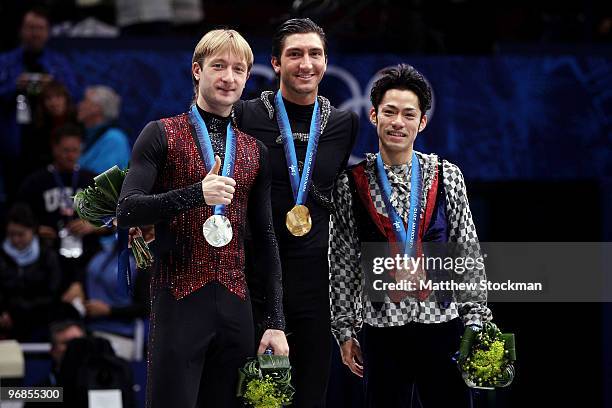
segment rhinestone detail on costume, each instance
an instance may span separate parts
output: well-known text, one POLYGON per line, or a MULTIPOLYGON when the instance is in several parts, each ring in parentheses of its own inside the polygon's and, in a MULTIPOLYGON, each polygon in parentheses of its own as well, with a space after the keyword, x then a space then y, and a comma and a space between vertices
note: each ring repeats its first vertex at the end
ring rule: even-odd
MULTIPOLYGON (((218 281, 243 300, 246 296, 246 282, 244 274, 244 237, 247 213, 247 205, 249 194, 259 170, 259 149, 255 139, 234 128, 237 140, 235 172, 234 176, 237 186, 232 203, 226 207, 226 215, 234 228, 234 239, 224 247, 216 248, 208 244, 201 233, 202 225, 213 213, 213 206, 197 207, 179 214, 169 222, 169 228, 173 238, 173 246, 167 255, 160 258, 159 272, 152 283, 157 287, 169 287, 177 300, 184 297, 212 281, 218 281)), ((156 192, 163 192, 188 186, 202 180, 207 174, 195 141, 195 133, 186 113, 162 120, 168 144, 166 163, 158 178, 155 188, 156 192)))

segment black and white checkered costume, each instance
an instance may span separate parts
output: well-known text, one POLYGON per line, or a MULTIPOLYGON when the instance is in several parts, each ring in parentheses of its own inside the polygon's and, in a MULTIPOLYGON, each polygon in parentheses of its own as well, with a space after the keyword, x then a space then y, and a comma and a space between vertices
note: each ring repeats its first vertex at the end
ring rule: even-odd
MULTIPOLYGON (((339 344, 355 336, 363 322, 376 327, 402 326, 410 322, 431 323, 445 322, 460 316, 466 325, 479 325, 492 318, 491 312, 486 305, 486 291, 472 291, 464 293, 453 293, 456 300, 447 308, 443 308, 431 297, 423 302, 410 297, 398 303, 391 302, 387 296, 380 309, 375 308, 362 290, 362 274, 360 262, 360 251, 361 245, 352 208, 352 197, 347 173, 343 172, 337 180, 334 192, 334 209, 331 216, 329 253, 330 269, 330 293, 332 330, 339 344)), ((467 197, 463 175, 456 165, 443 160, 443 178, 446 197, 446 209, 450 242, 457 243, 462 256, 476 258, 480 256, 480 248, 467 197)), ((403 219, 407 219, 409 208, 411 164, 396 166, 385 166, 392 190, 390 201, 403 219)), ((376 154, 367 154, 365 170, 369 181, 370 194, 378 213, 388 216, 376 175, 376 154)), ((438 163, 438 157, 417 152, 423 179, 423 193, 421 199, 421 218, 424 214, 426 195, 432 183, 438 163)), ((478 282, 486 278, 484 269, 472 269, 469 273, 456 274, 451 278, 457 282, 478 282)))

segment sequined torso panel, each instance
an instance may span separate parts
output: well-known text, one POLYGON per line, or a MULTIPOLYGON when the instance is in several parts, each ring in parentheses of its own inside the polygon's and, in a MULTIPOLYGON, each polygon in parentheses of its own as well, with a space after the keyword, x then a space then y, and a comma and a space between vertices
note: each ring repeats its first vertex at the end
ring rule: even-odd
MULTIPOLYGON (((225 286, 233 293, 244 299, 246 295, 246 282, 244 274, 244 238, 249 194, 259 171, 259 159, 260 153, 256 140, 234 128, 236 135, 236 159, 234 175, 236 190, 231 204, 226 207, 225 214, 233 226, 233 237, 229 244, 220 248, 216 248, 207 243, 202 232, 202 227, 207 218, 213 215, 213 206, 205 206, 188 210, 173 218, 169 223, 169 231, 172 236, 172 248, 159 259, 158 275, 153 282, 157 286, 169 287, 177 299, 184 297, 212 281, 216 280, 225 286)), ((154 191, 160 193, 189 186, 202 180, 207 173, 194 137, 194 130, 186 113, 174 117, 161 120, 167 141, 167 157, 163 168, 157 178, 154 191)))

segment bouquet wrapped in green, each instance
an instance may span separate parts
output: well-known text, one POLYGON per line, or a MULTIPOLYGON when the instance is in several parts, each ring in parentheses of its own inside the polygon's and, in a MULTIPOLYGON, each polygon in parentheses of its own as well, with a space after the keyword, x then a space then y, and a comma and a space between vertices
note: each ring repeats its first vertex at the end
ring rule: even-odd
POLYGON ((461 341, 458 360, 458 365, 465 383, 471 388, 492 389, 499 387, 505 387, 511 384, 514 378, 515 372, 513 363, 516 359, 514 333, 503 334, 493 322, 485 322, 481 331, 475 331, 469 327, 466 328, 461 341))
MULTIPOLYGON (((93 186, 89 186, 75 195, 74 200, 74 208, 79 217, 98 227, 106 226, 110 228, 113 220, 116 216, 117 203, 123 182, 128 170, 121 170, 116 166, 114 166, 95 177, 93 186)), ((153 264, 153 257, 146 242, 142 236, 137 236, 132 241, 132 249, 138 268, 146 268, 153 264)))
POLYGON ((291 368, 288 357, 268 354, 263 354, 248 360, 246 364, 239 370, 239 380, 237 390, 237 396, 242 398, 245 403, 250 407, 257 408, 280 408, 286 405, 290 405, 294 394, 294 389, 291 383, 291 368))

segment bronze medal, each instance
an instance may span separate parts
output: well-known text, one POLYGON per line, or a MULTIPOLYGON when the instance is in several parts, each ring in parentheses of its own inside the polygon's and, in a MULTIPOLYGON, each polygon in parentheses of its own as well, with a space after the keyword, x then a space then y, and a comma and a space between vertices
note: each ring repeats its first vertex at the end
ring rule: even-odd
POLYGON ((312 222, 309 211, 307 207, 303 205, 296 205, 287 213, 286 218, 286 224, 287 228, 292 235, 297 236, 304 236, 311 230, 312 226, 312 222))

